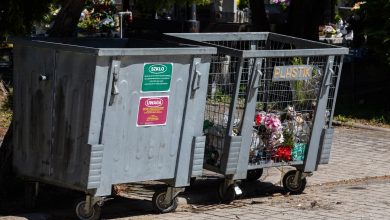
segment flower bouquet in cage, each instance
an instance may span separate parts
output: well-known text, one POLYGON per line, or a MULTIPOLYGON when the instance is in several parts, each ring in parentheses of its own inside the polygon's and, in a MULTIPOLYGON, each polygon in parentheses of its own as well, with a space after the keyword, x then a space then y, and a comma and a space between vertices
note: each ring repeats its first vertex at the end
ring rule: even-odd
POLYGON ((257 112, 255 116, 254 127, 254 131, 252 135, 252 142, 250 156, 251 161, 256 163, 260 161, 264 161, 270 160, 277 146, 280 146, 284 141, 281 122, 279 116, 273 113, 257 112))
POLYGON ((272 159, 275 163, 276 162, 302 161, 304 157, 304 154, 310 133, 310 125, 308 122, 311 118, 310 114, 297 112, 293 106, 288 106, 284 111, 277 113, 268 113, 261 111, 256 113, 253 125, 254 129, 252 135, 252 143, 250 149, 250 163, 256 163, 267 162, 272 159))

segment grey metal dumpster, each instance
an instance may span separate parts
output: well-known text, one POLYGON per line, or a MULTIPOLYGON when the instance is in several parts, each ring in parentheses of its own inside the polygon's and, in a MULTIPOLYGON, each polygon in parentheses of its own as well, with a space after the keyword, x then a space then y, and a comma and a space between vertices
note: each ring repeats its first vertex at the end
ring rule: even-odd
POLYGON ((228 33, 176 34, 166 34, 166 40, 178 42, 197 43, 201 45, 216 46, 218 51, 217 55, 213 56, 211 63, 205 117, 206 148, 205 159, 205 168, 225 175, 225 181, 220 185, 219 192, 222 201, 230 203, 241 190, 235 184, 235 180, 241 179, 256 180, 262 175, 263 167, 295 166, 296 170, 288 171, 283 178, 284 188, 292 193, 300 193, 304 190, 306 183, 306 177, 316 170, 318 163, 328 163, 333 132, 332 122, 343 59, 343 55, 348 53, 348 49, 273 33, 228 33))
POLYGON ((153 205, 160 212, 174 211, 177 206, 177 196, 188 183, 191 177, 201 175, 205 142, 202 127, 211 54, 216 53, 216 48, 173 44, 152 41, 119 39, 14 39, 14 78, 15 82, 14 95, 14 168, 20 176, 36 181, 48 183, 86 192, 86 200, 79 203, 76 209, 79 219, 95 219, 100 215, 99 207, 106 201, 105 197, 111 195, 112 184, 154 180, 165 181, 169 186, 166 191, 156 192, 153 198, 153 205))

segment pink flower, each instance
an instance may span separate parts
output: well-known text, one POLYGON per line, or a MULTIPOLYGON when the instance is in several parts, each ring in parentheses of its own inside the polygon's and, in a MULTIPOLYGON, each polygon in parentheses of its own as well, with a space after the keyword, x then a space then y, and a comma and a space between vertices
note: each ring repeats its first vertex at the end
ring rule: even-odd
POLYGON ((266 128, 269 130, 273 131, 277 131, 281 129, 282 128, 281 123, 279 119, 276 115, 272 114, 267 114, 264 119, 264 123, 266 128))
POLYGON ((279 4, 288 6, 290 2, 289 0, 271 0, 270 3, 273 4, 279 4))

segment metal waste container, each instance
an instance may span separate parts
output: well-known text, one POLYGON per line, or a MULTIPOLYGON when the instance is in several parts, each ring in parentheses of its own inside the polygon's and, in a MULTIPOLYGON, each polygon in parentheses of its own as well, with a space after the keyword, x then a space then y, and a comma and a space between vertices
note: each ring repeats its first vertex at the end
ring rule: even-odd
POLYGON ((216 53, 216 48, 183 45, 132 39, 14 39, 14 138, 13 164, 17 173, 21 176, 35 181, 48 183, 86 192, 86 200, 79 203, 75 209, 79 219, 93 219, 98 218, 100 207, 111 193, 112 184, 154 180, 165 181, 169 186, 166 191, 156 192, 153 198, 153 205, 160 212, 174 211, 177 206, 177 196, 188 183, 191 177, 201 175, 205 142, 202 130, 206 96, 208 77, 211 55, 216 53))
POLYGON ((348 53, 348 49, 321 43, 273 33, 214 33, 188 34, 174 33, 165 35, 166 39, 170 41, 192 43, 217 47, 218 53, 212 57, 208 88, 204 130, 206 137, 205 168, 225 175, 225 181, 219 186, 219 194, 222 201, 228 203, 234 200, 235 196, 241 192, 235 182, 240 179, 256 180, 262 175, 263 169, 267 167, 292 166, 297 168, 286 173, 283 178, 284 188, 292 193, 301 193, 306 185, 306 176, 311 175, 317 168, 317 164, 328 162, 333 133, 332 123, 341 71, 343 56, 348 53))

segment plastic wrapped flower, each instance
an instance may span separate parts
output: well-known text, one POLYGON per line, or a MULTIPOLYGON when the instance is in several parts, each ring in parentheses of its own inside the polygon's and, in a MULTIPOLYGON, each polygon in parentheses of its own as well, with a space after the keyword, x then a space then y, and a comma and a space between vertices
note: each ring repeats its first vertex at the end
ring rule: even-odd
POLYGON ((257 112, 255 116, 255 125, 258 126, 259 126, 264 124, 265 114, 266 116, 265 112, 257 112))
POLYGON ((264 119, 264 122, 266 129, 274 132, 278 131, 282 129, 282 125, 280 120, 276 115, 272 114, 267 114, 264 119))

